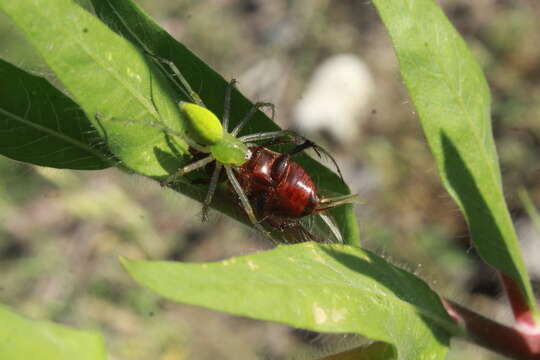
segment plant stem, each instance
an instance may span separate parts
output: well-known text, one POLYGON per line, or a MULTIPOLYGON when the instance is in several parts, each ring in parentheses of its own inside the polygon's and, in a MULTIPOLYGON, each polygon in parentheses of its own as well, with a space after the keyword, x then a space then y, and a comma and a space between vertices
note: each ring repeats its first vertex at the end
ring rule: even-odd
POLYGON ((521 329, 521 331, 526 332, 536 333, 540 332, 538 328, 532 312, 520 288, 514 280, 503 273, 499 272, 500 276, 508 298, 516 321, 516 327, 521 329))
POLYGON ((447 312, 455 322, 465 328, 469 336, 470 340, 488 349, 498 353, 515 359, 530 360, 540 360, 540 331, 534 326, 535 331, 531 331, 530 327, 525 328, 517 324, 514 328, 503 325, 465 308, 458 304, 447 299, 440 298, 447 312))

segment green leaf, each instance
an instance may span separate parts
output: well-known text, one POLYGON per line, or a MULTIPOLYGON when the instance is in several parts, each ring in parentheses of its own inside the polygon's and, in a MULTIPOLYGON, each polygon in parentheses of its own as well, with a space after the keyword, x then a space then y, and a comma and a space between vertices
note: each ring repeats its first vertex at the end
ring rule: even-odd
MULTIPOLYGON (((223 112, 224 98, 228 82, 219 74, 212 69, 182 44, 175 39, 158 25, 131 0, 116 1, 104 0, 90 0, 94 6, 96 14, 115 31, 121 34, 135 45, 141 47, 147 51, 162 58, 172 61, 182 73, 191 87, 197 90, 199 95, 209 109, 220 117, 223 112)), ((336 174, 309 157, 304 155, 294 158, 311 174, 317 174, 316 183, 319 188, 326 192, 333 194, 349 194, 350 190, 339 178, 336 174)), ((359 246, 360 242, 359 232, 355 213, 352 205, 344 205, 331 211, 342 232, 345 243, 359 246)), ((254 104, 244 97, 239 91, 235 90, 232 95, 231 104, 231 127, 241 120, 254 104)), ((277 125, 273 122, 262 112, 257 112, 250 124, 241 133, 248 134, 279 129, 277 125)), ((175 75, 170 71, 168 76, 171 78, 175 75)), ((223 211, 228 212, 227 208, 219 208, 223 211)))
MULTIPOLYGON (((158 161, 157 153, 166 164, 178 166, 178 162, 162 131, 153 127, 111 120, 113 118, 128 119, 144 122, 162 122, 175 129, 179 129, 180 123, 176 104, 170 99, 168 83, 158 71, 153 71, 153 66, 133 45, 111 31, 98 19, 70 0, 57 0, 52 2, 43 0, 33 0, 19 1, 0 0, 0 7, 23 32, 28 40, 40 53, 46 62, 96 127, 109 148, 122 162, 125 167, 148 176, 163 176, 167 174, 166 166, 158 161)), ((185 152, 187 146, 179 141, 177 152, 185 152)))
POLYGON ((374 343, 364 346, 356 348, 340 353, 325 357, 319 360, 393 360, 397 358, 394 347, 388 344, 381 342, 374 342, 374 343))
POLYGON ((482 71, 460 36, 433 0, 396 1, 373 0, 388 30, 399 61, 401 74, 417 110, 445 187, 461 208, 468 223, 473 241, 484 260, 515 280, 526 294, 530 307, 537 313, 535 302, 528 276, 523 263, 516 234, 506 205, 502 188, 500 172, 490 121, 490 93, 482 71))
POLYGON ((449 331, 458 331, 442 306, 437 295, 423 282, 413 275, 395 267, 375 255, 354 247, 339 245, 319 245, 312 243, 278 247, 270 251, 228 259, 217 263, 190 264, 171 262, 155 262, 123 260, 123 264, 134 279, 158 294, 174 301, 202 306, 216 310, 253 318, 284 323, 300 328, 323 332, 356 333, 395 345, 400 359, 443 359, 448 345, 449 331))
POLYGON ((531 219, 537 233, 540 234, 540 215, 528 193, 525 188, 519 188, 517 194, 527 214, 531 219))
POLYGON ((104 344, 100 336, 93 332, 76 330, 50 322, 30 320, 14 313, 4 306, 0 305, 0 359, 19 360, 35 359, 46 360, 102 360, 106 359, 104 344))
MULTIPOLYGON (((36 48, 100 133, 109 148, 125 167, 146 176, 162 179, 188 161, 186 143, 181 139, 172 137, 156 127, 151 127, 147 123, 159 123, 178 131, 184 128, 184 123, 175 103, 183 97, 162 70, 163 66, 152 57, 147 55, 144 50, 173 61, 196 90, 200 89, 200 95, 208 107, 218 115, 222 114, 226 81, 154 23, 130 1, 93 1, 97 14, 110 24, 111 28, 123 34, 130 42, 112 31, 97 18, 69 0, 30 0, 22 1, 0 0, 0 7, 25 34, 30 43, 36 48)), ((348 193, 347 187, 330 171, 307 157, 302 157, 299 161, 309 173, 316 173, 318 184, 323 191, 340 194, 348 193)), ((342 206, 334 212, 347 242, 357 243, 359 239, 355 216, 351 206, 342 206)), ((252 105, 236 91, 232 100, 232 123, 238 121, 252 105)), ((213 205, 219 209, 245 222, 245 217, 226 196, 221 196, 213 205)), ((248 131, 275 129, 275 125, 264 114, 258 113, 248 131)), ((205 187, 181 184, 178 190, 189 196, 201 201, 207 192, 205 187)))
POLYGON ((0 59, 0 77, 2 81, 0 85, 0 154, 16 160, 44 166, 82 170, 102 169, 113 165, 108 153, 100 144, 100 139, 96 132, 76 103, 53 86, 45 79, 30 74, 0 59))

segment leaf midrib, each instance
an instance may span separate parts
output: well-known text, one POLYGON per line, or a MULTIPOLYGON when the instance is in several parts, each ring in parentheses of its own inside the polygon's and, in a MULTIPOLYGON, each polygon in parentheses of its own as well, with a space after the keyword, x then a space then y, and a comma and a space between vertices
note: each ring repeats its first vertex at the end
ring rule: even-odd
POLYGON ((56 137, 90 154, 91 154, 112 165, 112 162, 102 153, 91 148, 84 143, 79 141, 72 137, 66 136, 62 133, 28 120, 21 117, 16 114, 10 112, 0 108, 0 113, 28 127, 30 127, 54 137, 56 137))
MULTIPOLYGON (((434 51, 429 41, 425 41, 428 45, 427 48, 434 62, 438 67, 444 82, 459 108, 463 117, 468 125, 469 130, 471 130, 473 140, 480 150, 480 154, 483 159, 482 163, 487 163, 489 168, 488 175, 489 182, 492 187, 500 190, 500 184, 496 179, 496 170, 490 156, 487 154, 487 150, 483 144, 477 131, 475 131, 474 122, 469 111, 466 110, 467 108, 463 102, 463 100, 449 80, 449 76, 444 67, 441 63, 436 51, 434 51)), ((500 208, 501 201, 497 201, 496 204, 497 208, 500 208)), ((438 27, 436 27, 437 37, 439 33, 438 27)), ((504 216, 505 224, 509 220, 504 216)), ((506 239, 503 235, 503 240, 506 244, 506 239)), ((495 213, 499 213, 497 210, 495 213)))
MULTIPOLYGON (((452 322, 439 316, 433 312, 422 308, 402 299, 396 295, 392 295, 392 290, 388 293, 380 290, 376 287, 368 286, 360 287, 354 286, 352 281, 345 281, 347 283, 315 281, 308 281, 304 279, 293 281, 289 280, 285 281, 279 278, 274 277, 266 279, 255 280, 243 279, 240 282, 238 276, 233 279, 224 279, 221 281, 201 281, 201 284, 213 286, 217 285, 226 287, 230 289, 238 286, 239 282, 243 284, 247 282, 258 283, 267 285, 276 286, 287 288, 292 287, 297 288, 308 287, 321 288, 325 286, 330 287, 347 290, 349 294, 350 290, 367 293, 366 297, 371 296, 379 296, 399 306, 408 308, 410 313, 415 313, 429 318, 439 326, 450 333, 455 334, 459 333, 460 329, 452 322)), ((158 289, 152 285, 146 285, 150 288, 158 289)), ((264 288, 262 285, 256 288, 264 288)), ((208 271, 209 267, 204 270, 208 271)), ((172 265, 176 265, 174 262, 172 265)), ((162 291, 156 291, 159 293, 162 291)))

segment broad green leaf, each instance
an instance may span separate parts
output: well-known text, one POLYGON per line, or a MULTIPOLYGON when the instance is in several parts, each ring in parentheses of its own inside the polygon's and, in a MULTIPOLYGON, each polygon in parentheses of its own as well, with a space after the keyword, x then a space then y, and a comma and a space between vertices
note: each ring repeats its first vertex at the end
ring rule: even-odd
POLYGON ((405 1, 373 0, 388 30, 399 61, 402 76, 419 115, 425 133, 434 156, 445 187, 461 208, 468 223, 473 241, 479 253, 488 263, 514 279, 522 288, 531 308, 537 313, 535 302, 528 277, 522 259, 516 234, 506 205, 502 188, 500 170, 490 122, 490 93, 482 71, 460 36, 433 0, 411 0, 405 1))
MULTIPOLYGON (((162 58, 172 61, 182 73, 191 87, 195 89, 207 107, 220 117, 223 111, 225 89, 229 83, 224 78, 213 70, 186 47, 175 39, 158 25, 131 0, 114 1, 108 0, 90 0, 94 6, 96 14, 115 31, 123 35, 135 45, 143 48, 147 51, 162 58)), ((331 194, 350 194, 348 187, 338 178, 336 174, 307 156, 294 157, 310 174, 317 174, 315 180, 318 187, 331 194)), ((354 245, 359 245, 359 232, 355 213, 352 206, 346 205, 332 210, 335 218, 342 231, 345 242, 354 245)), ((232 98, 231 115, 231 125, 235 124, 241 120, 249 110, 253 104, 238 91, 234 91, 232 98)), ((248 134, 265 131, 272 131, 279 128, 263 113, 258 111, 253 120, 242 133, 248 134)), ((174 77, 173 73, 169 72, 169 77, 174 77)), ((176 97, 182 97, 179 92, 176 97)))
POLYGON ((19 360, 35 359, 46 360, 102 360, 106 359, 104 344, 100 336, 94 332, 77 330, 50 322, 31 320, 10 311, 7 307, 0 305, 0 359, 19 360))
MULTIPOLYGON (((146 51, 173 61, 196 89, 201 89, 200 95, 210 109, 220 115, 222 112, 226 82, 217 74, 153 22, 130 1, 94 2, 97 14, 110 23, 112 29, 122 32, 131 42, 116 34, 95 17, 70 0, 32 0, 20 1, 0 0, 0 7, 25 34, 98 130, 109 148, 125 167, 143 175, 161 179, 178 168, 189 160, 186 154, 187 146, 184 141, 148 124, 152 122, 162 124, 177 131, 182 130, 184 124, 175 103, 182 98, 182 94, 165 75, 162 64, 144 52, 146 51)), ((307 163, 308 172, 316 171, 319 184, 323 190, 335 193, 347 193, 348 189, 335 175, 312 160, 301 158, 301 164, 307 163)), ((358 242, 358 231, 352 206, 345 206, 335 211, 346 239, 351 242, 358 242)), ((242 96, 235 92, 232 107, 233 123, 242 117, 252 105, 242 96)), ((217 208, 245 221, 245 217, 227 197, 221 196, 213 205, 217 208)), ((177 190, 198 200, 203 200, 206 192, 204 187, 181 184, 177 190)), ((276 127, 263 115, 258 113, 249 132, 276 127)))
POLYGON ((357 248, 343 245, 318 245, 311 242, 297 245, 282 246, 266 252, 228 259, 221 262, 197 264, 190 264, 174 262, 155 262, 123 260, 124 265, 133 278, 158 294, 174 301, 202 306, 216 310, 259 319, 284 323, 300 328, 323 332, 344 333, 356 333, 394 345, 400 359, 443 359, 447 350, 449 335, 448 331, 458 331, 442 306, 437 295, 423 282, 412 274, 395 267, 375 255, 357 248))
POLYGON ((58 168, 66 168, 80 170, 91 170, 105 168, 114 165, 110 155, 100 144, 100 138, 77 104, 43 78, 32 75, 0 59, 0 133, 0 154, 16 160, 28 162, 33 164, 58 168))

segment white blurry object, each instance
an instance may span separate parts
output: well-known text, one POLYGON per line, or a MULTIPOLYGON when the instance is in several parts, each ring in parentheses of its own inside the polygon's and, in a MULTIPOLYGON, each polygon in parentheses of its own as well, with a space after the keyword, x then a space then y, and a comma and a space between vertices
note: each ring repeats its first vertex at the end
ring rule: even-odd
POLYGON ((521 220, 516 223, 516 228, 518 236, 520 240, 521 248, 525 264, 531 277, 536 278, 540 278, 540 262, 537 260, 540 259, 540 235, 532 222, 528 220, 521 220))
POLYGON ((358 139, 360 128, 359 120, 366 117, 369 111, 368 104, 374 88, 373 81, 370 71, 360 58, 351 54, 342 54, 333 56, 322 63, 315 71, 301 99, 295 106, 293 110, 293 127, 307 135, 323 131, 330 134, 335 141, 350 143, 358 139))

